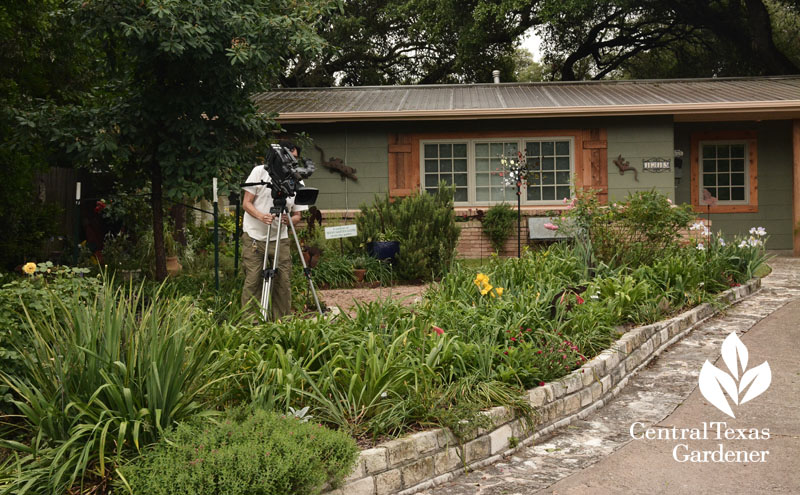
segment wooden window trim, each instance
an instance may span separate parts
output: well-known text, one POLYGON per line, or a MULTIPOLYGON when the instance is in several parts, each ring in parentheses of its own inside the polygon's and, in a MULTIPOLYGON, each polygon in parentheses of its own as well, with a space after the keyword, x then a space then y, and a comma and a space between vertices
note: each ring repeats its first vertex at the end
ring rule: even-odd
POLYGON ((757 131, 712 131, 710 132, 696 132, 691 134, 691 202, 695 211, 699 213, 758 213, 758 176, 757 172, 758 164, 757 131), (749 204, 729 205, 724 204, 710 207, 700 203, 699 185, 700 151, 700 143, 710 141, 728 141, 730 140, 739 140, 747 142, 748 156, 749 204))

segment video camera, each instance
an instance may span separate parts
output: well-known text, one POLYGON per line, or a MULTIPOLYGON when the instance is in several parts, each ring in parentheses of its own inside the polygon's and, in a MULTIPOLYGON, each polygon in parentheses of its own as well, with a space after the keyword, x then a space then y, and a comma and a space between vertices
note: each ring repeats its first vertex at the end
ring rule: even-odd
POLYGON ((271 179, 270 187, 273 192, 273 198, 278 199, 290 197, 295 197, 295 205, 313 205, 318 195, 318 189, 302 186, 300 181, 312 175, 315 170, 315 165, 311 160, 303 159, 298 160, 291 152, 291 150, 279 144, 272 144, 267 153, 264 166, 271 179))

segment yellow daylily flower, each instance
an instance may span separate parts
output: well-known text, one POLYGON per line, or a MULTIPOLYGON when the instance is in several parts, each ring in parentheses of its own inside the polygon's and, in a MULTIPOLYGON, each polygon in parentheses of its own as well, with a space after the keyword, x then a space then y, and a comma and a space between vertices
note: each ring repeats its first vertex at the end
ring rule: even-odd
POLYGON ((485 288, 481 290, 481 295, 485 295, 491 291, 493 287, 491 285, 487 284, 483 287, 485 288))
POLYGON ((35 263, 31 262, 27 262, 22 268, 23 272, 29 275, 31 275, 35 272, 37 267, 35 263))
POLYGON ((496 290, 497 296, 502 296, 504 289, 502 287, 498 287, 494 289, 496 290))

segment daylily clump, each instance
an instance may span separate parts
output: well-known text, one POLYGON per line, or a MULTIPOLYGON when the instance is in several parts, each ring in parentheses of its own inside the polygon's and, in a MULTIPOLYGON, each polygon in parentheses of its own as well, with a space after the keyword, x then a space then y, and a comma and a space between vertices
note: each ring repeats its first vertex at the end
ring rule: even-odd
POLYGON ((473 282, 477 286, 480 291, 481 295, 484 296, 488 294, 492 297, 499 297, 503 295, 504 289, 501 287, 493 287, 490 282, 488 276, 482 273, 478 273, 476 277, 473 282))

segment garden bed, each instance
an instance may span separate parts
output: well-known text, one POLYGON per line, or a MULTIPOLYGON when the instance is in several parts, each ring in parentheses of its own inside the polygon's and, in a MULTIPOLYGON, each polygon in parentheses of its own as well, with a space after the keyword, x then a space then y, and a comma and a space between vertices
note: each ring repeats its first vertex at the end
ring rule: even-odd
MULTIPOLYGON (((342 488, 327 493, 331 495, 360 494, 394 494, 409 495, 451 480, 464 470, 475 469, 495 462, 525 446, 552 435, 557 430, 586 417, 618 394, 627 384, 631 376, 700 323, 718 312, 714 305, 705 303, 669 319, 629 330, 609 348, 563 378, 528 390, 528 400, 537 412, 536 427, 531 429, 507 407, 497 407, 485 412, 494 425, 493 429, 479 429, 459 442, 449 429, 441 428, 417 433, 363 450, 354 470, 342 488)), ((718 296, 717 301, 732 305, 755 292, 761 285, 761 279, 754 279, 743 285, 729 289, 718 296)))

